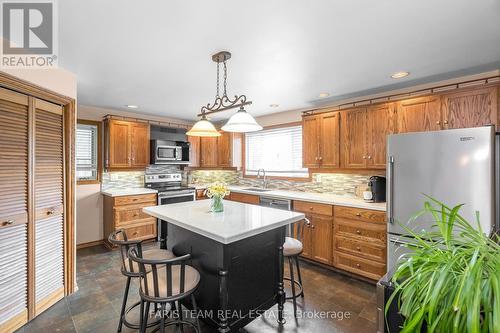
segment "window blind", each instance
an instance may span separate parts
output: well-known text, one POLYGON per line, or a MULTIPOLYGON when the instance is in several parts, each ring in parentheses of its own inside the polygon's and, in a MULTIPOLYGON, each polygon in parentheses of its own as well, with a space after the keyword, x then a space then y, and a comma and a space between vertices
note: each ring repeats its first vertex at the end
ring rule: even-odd
POLYGON ((77 124, 76 143, 76 172, 77 180, 96 180, 98 171, 97 164, 97 141, 98 129, 97 125, 77 124))
POLYGON ((302 167, 302 126, 292 126, 288 127, 265 130, 257 132, 246 133, 245 138, 245 173, 248 175, 256 175, 258 170, 262 168, 266 171, 266 175, 274 176, 295 177, 308 177, 308 170, 302 167))

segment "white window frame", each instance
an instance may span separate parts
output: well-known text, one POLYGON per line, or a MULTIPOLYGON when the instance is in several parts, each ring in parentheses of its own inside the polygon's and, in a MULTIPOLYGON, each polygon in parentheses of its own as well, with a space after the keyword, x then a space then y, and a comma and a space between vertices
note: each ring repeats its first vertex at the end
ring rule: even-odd
POLYGON ((244 177, 256 177, 259 167, 255 167, 257 170, 250 168, 250 159, 251 149, 249 149, 249 141, 258 136, 269 134, 277 134, 291 129, 296 130, 300 129, 300 136, 295 138, 297 146, 297 150, 296 151, 299 155, 295 161, 296 165, 296 169, 286 170, 271 170, 273 169, 263 167, 266 173, 266 177, 280 179, 288 179, 307 180, 310 176, 308 169, 302 167, 302 127, 301 123, 291 123, 293 124, 288 124, 277 127, 270 128, 257 132, 249 133, 245 133, 244 146, 245 161, 244 166, 244 177), (300 168, 297 166, 300 165, 300 168))
POLYGON ((75 148, 75 154, 76 176, 77 184, 91 184, 100 183, 101 177, 101 159, 102 161, 101 152, 102 137, 101 128, 101 122, 96 121, 78 120, 77 123, 76 137, 75 148), (95 171, 95 177, 91 177, 80 178, 77 171, 82 170, 82 167, 78 162, 78 130, 87 127, 91 127, 95 128, 93 142, 93 146, 91 154, 92 155, 91 159, 92 161, 90 167, 84 167, 83 169, 88 170, 95 171))

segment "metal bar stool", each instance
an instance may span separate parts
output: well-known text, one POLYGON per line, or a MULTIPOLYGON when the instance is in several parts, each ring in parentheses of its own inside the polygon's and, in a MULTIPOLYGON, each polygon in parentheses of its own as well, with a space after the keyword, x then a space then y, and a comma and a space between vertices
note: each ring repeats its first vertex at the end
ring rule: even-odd
MULTIPOLYGON (((175 257, 171 251, 156 248, 154 249, 143 251, 142 248, 142 240, 129 240, 124 229, 119 229, 109 235, 108 240, 110 243, 118 246, 120 252, 121 262, 121 273, 127 277, 126 285, 122 303, 119 322, 117 332, 121 332, 123 325, 133 329, 140 329, 142 323, 140 322, 137 324, 131 323, 126 319, 127 315, 132 309, 141 304, 141 302, 137 302, 126 308, 131 280, 133 278, 139 278, 141 275, 138 264, 128 257, 128 251, 131 249, 135 249, 137 256, 152 259, 171 259, 175 257)), ((155 326, 158 322, 150 323, 149 327, 155 326)), ((142 312, 140 317, 142 321, 142 312)))
POLYGON ((291 228, 291 237, 285 237, 285 242, 283 246, 283 253, 284 257, 288 259, 290 275, 290 277, 284 277, 284 280, 290 281, 292 292, 292 296, 286 297, 286 300, 293 299, 294 317, 297 317, 297 306, 296 297, 304 297, 304 293, 303 289, 299 263, 298 259, 303 250, 303 245, 302 241, 303 233, 303 229, 305 225, 309 226, 310 222, 306 217, 303 222, 299 222, 291 228), (298 281, 295 280, 293 265, 294 261, 297 269, 298 281), (296 294, 296 285, 300 292, 296 294))
POLYGON ((141 272, 140 283, 141 308, 145 304, 145 311, 140 310, 144 316, 140 332, 145 333, 148 321, 150 304, 152 303, 160 305, 161 316, 159 329, 161 333, 165 333, 165 327, 172 325, 180 325, 182 330, 184 325, 192 326, 198 333, 202 333, 201 332, 198 316, 195 323, 183 319, 181 300, 190 297, 192 309, 196 315, 198 312, 194 293, 200 282, 200 273, 194 268, 185 263, 191 258, 190 254, 170 259, 160 259, 162 260, 141 258, 138 254, 138 250, 132 247, 129 251, 128 256, 131 260, 137 263, 141 272), (167 304, 174 304, 174 308, 177 301, 178 316, 165 324, 165 315, 167 311, 167 304))

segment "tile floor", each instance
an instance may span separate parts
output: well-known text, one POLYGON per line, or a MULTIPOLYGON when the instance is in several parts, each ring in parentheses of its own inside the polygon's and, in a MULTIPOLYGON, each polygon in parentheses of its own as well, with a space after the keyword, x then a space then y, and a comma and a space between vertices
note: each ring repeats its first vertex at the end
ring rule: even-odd
MULTIPOLYGON (((305 300, 299 300, 299 309, 304 311, 304 318, 294 320, 291 301, 287 302, 285 307, 287 322, 281 330, 276 323, 276 306, 266 313, 266 317, 260 317, 245 327, 244 331, 250 333, 281 332, 332 332, 359 333, 376 332, 376 306, 375 285, 362 282, 301 261, 305 295, 305 300), (321 311, 330 311, 328 318, 319 318, 321 311), (316 318, 305 318, 310 316, 316 318)), ((22 333, 52 333, 56 332, 99 333, 111 333, 116 331, 125 282, 125 278, 120 273, 118 251, 109 251, 101 245, 77 251, 77 270, 78 292, 60 301, 17 332, 22 333)), ((132 285, 131 294, 137 295, 137 285, 132 285)), ((175 332, 175 326, 167 328, 167 332, 175 332)), ((212 332, 209 328, 203 325, 203 332, 212 332)), ((190 328, 186 327, 183 332, 195 332, 190 328)), ((121 332, 135 332, 126 327, 121 332)), ((131 302, 137 300, 138 296, 129 298, 131 302)))

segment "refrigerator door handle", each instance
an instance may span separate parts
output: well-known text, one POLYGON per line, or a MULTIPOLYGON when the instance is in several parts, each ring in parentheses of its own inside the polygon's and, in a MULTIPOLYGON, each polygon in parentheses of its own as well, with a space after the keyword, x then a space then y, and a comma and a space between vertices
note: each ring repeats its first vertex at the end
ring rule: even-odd
POLYGON ((388 161, 388 171, 387 169, 388 175, 388 180, 387 185, 388 189, 387 194, 387 213, 388 221, 391 225, 392 224, 394 223, 393 212, 393 190, 394 162, 394 158, 393 156, 389 156, 388 161))

